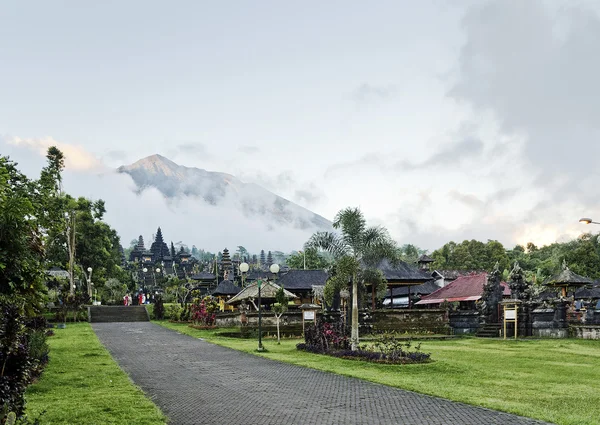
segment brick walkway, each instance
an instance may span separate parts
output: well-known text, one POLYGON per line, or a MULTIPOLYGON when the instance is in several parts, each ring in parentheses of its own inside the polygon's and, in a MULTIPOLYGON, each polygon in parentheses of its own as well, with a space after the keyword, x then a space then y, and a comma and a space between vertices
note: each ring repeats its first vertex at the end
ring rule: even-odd
POLYGON ((93 323, 92 327, 102 342, 130 376, 176 425, 193 424, 261 425, 364 424, 473 424, 490 425, 539 424, 543 422, 414 393, 350 378, 269 360, 210 344, 150 323, 135 323, 93 323))

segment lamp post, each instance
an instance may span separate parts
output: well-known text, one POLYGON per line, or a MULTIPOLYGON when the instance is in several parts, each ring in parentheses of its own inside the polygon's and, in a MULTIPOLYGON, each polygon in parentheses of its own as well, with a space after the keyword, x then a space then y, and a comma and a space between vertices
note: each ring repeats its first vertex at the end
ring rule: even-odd
POLYGON ((582 218, 578 221, 581 223, 586 224, 600 224, 600 222, 596 222, 591 219, 592 218, 582 218))
POLYGON ((91 300, 92 294, 92 281, 91 283, 92 271, 93 271, 92 267, 88 267, 87 270, 88 273, 87 277, 88 291, 88 295, 91 300))
MULTIPOLYGON (((262 344, 262 316, 261 297, 261 293, 262 279, 257 280, 258 290, 258 311, 259 315, 258 320, 258 335, 259 339, 258 346, 258 351, 264 351, 264 348, 262 344)), ((271 264, 270 269, 271 273, 276 274, 279 272, 279 268, 278 264, 271 264)), ((268 278, 267 281, 268 283, 268 278)))
POLYGON ((145 266, 142 270, 144 274, 143 277, 143 283, 141 289, 143 294, 144 293, 146 292, 146 274, 148 271, 148 270, 145 266))
POLYGON ((239 265, 239 269, 241 273, 242 284, 242 288, 244 287, 244 283, 245 273, 247 273, 249 269, 249 265, 245 262, 243 262, 239 265))

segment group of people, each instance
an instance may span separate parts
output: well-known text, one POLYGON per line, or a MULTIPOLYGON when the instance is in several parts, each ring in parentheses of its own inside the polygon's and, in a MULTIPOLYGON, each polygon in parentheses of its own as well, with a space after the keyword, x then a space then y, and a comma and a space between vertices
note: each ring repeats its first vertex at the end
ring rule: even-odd
MULTIPOLYGON (((140 292, 137 296, 138 305, 149 304, 150 302, 150 297, 147 297, 146 294, 140 292)), ((127 293, 123 298, 124 305, 127 306, 131 306, 132 304, 133 299, 131 294, 127 293)))

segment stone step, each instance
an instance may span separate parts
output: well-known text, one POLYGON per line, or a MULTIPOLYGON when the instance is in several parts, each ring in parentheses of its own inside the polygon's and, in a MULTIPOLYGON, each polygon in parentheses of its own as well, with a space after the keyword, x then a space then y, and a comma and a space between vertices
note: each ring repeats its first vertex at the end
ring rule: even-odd
POLYGON ((478 337, 485 337, 490 338, 499 337, 500 335, 501 325, 496 323, 491 323, 493 324, 486 324, 479 327, 476 333, 477 338, 478 337))
POLYGON ((145 306, 88 306, 89 317, 91 322, 135 322, 150 321, 145 306))

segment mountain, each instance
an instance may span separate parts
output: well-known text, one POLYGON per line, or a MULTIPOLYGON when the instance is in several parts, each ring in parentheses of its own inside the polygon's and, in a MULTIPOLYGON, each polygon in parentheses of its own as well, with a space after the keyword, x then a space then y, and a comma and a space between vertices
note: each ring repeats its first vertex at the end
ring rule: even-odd
POLYGON ((311 211, 273 193, 258 185, 243 182, 231 174, 207 171, 203 169, 182 166, 162 156, 157 154, 139 160, 132 164, 119 167, 116 171, 130 175, 136 185, 138 193, 150 188, 155 188, 163 194, 167 199, 172 200, 183 198, 196 200, 201 203, 213 206, 217 209, 221 208, 234 209, 251 219, 262 219, 270 230, 275 230, 282 226, 305 230, 331 230, 332 222, 311 211))

